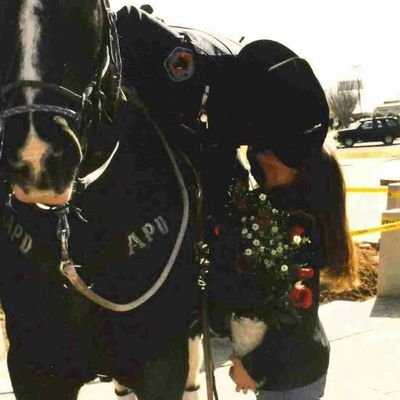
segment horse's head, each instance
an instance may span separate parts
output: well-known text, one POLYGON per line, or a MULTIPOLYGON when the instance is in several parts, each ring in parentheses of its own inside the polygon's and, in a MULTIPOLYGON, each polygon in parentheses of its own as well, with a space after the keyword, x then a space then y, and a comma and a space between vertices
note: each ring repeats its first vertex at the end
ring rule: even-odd
POLYGON ((22 1, 6 0, 0 3, 0 19, 1 27, 0 45, 3 51, 0 63, 0 118, 1 138, 3 142, 1 168, 11 189, 19 200, 30 203, 62 204, 69 200, 80 165, 87 154, 93 154, 96 144, 93 140, 102 115, 111 116, 116 99, 119 94, 120 64, 117 38, 113 28, 112 15, 108 13, 108 0, 26 0, 22 1))

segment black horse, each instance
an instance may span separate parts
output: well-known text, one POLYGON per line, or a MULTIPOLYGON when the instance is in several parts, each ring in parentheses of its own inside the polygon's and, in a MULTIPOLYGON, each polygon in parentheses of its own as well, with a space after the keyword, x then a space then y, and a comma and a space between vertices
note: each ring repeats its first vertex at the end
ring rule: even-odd
POLYGON ((81 386, 99 374, 110 376, 134 390, 141 400, 181 399, 187 374, 187 338, 196 299, 196 278, 198 273, 193 247, 198 239, 198 186, 194 171, 183 154, 171 148, 162 133, 152 121, 136 93, 120 87, 122 67, 114 15, 105 0, 28 0, 24 2, 1 1, 0 10, 0 42, 3 52, 0 62, 1 198, 0 241, 1 245, 0 292, 10 344, 7 363, 17 400, 75 399, 81 386))

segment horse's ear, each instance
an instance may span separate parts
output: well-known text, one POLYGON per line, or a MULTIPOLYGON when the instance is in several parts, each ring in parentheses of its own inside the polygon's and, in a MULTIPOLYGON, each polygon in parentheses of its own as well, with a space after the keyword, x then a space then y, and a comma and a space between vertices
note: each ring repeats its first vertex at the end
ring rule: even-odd
POLYGON ((148 14, 152 14, 154 12, 153 7, 149 4, 145 4, 141 6, 140 5, 140 9, 148 13, 148 14))

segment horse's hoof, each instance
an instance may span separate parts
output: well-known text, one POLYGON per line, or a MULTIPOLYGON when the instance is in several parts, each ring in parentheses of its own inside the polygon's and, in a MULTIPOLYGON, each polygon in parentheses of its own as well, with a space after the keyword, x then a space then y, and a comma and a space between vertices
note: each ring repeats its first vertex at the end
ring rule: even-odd
POLYGON ((117 395, 118 400, 138 400, 138 399, 134 392, 130 389, 125 389, 127 390, 120 390, 122 391, 115 390, 115 394, 117 395))
POLYGON ((200 400, 200 386, 196 386, 198 387, 190 387, 186 388, 183 395, 182 400, 200 400))
POLYGON ((112 380, 112 378, 108 376, 104 375, 98 375, 99 380, 102 382, 111 382, 112 380))

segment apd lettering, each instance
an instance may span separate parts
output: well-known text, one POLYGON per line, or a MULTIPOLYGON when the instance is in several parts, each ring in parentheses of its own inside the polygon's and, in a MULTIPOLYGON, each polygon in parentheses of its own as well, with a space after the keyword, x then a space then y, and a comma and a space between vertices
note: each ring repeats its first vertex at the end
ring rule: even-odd
POLYGON ((4 228, 7 235, 11 242, 15 243, 19 249, 22 254, 27 254, 32 247, 32 237, 28 233, 24 231, 23 227, 19 224, 17 222, 13 214, 5 214, 3 218, 4 228))
POLYGON ((163 237, 169 233, 169 228, 166 221, 162 216, 157 216, 151 223, 149 222, 145 223, 138 232, 133 232, 128 235, 128 239, 129 257, 135 254, 137 250, 142 249, 146 247, 154 241, 155 237, 161 234, 163 237))

